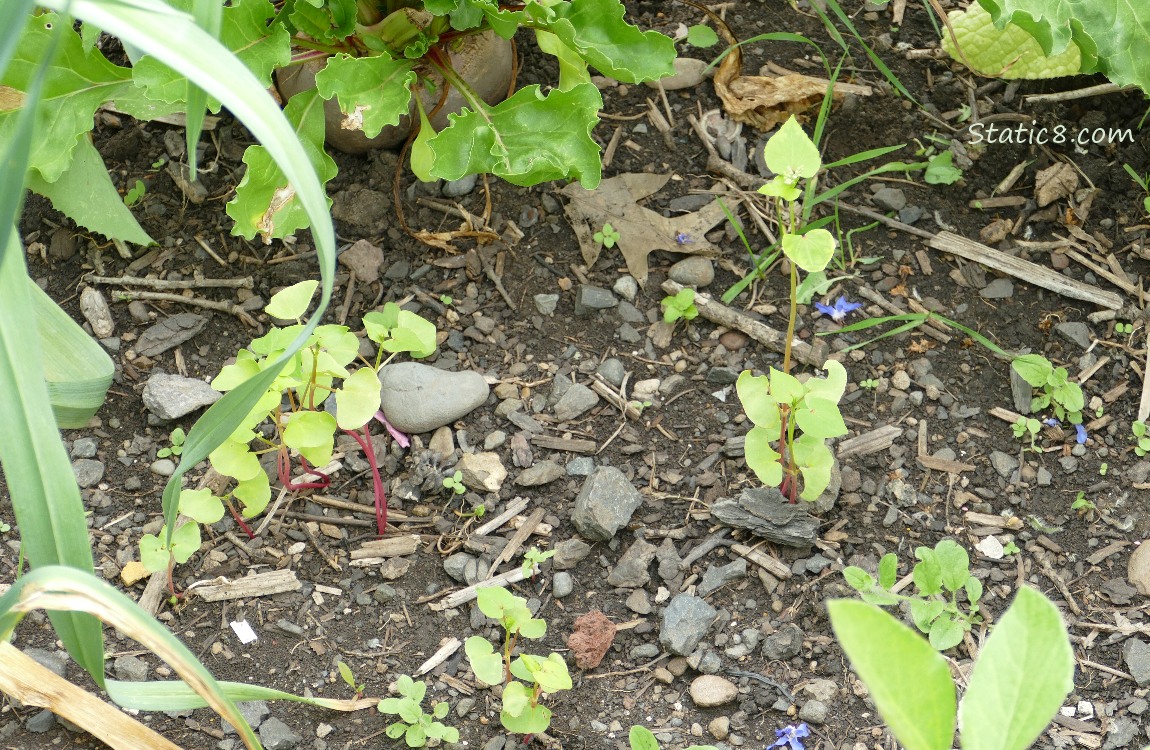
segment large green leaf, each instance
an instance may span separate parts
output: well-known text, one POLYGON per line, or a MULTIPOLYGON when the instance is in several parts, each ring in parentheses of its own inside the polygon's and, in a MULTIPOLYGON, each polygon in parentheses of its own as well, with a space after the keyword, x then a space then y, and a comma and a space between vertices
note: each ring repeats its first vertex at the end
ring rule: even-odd
POLYGON ((1144 91, 1150 91, 1150 56, 1140 53, 1150 42, 1150 4, 1125 0, 979 0, 980 4, 989 11, 999 27, 1010 21, 1030 33, 1037 41, 1047 55, 1061 53, 1072 42, 1079 47, 1082 57, 1082 72, 1102 71, 1114 83, 1120 85, 1137 85, 1144 91))
POLYGON ((674 71, 675 47, 670 38, 656 31, 643 31, 623 21, 625 9, 620 0, 574 0, 554 5, 555 18, 547 28, 582 56, 602 73, 621 81, 632 83, 655 80, 672 75, 674 71))
POLYGON ((408 114, 411 98, 411 86, 417 78, 412 60, 394 60, 385 55, 353 58, 345 54, 340 54, 328 59, 326 66, 315 77, 317 90, 324 99, 335 97, 345 117, 343 127, 352 130, 360 130, 369 138, 377 136, 384 126, 393 126, 398 124, 402 116, 408 114))
POLYGON ((62 26, 58 55, 46 71, 37 122, 36 135, 29 156, 29 167, 38 171, 45 182, 51 183, 59 179, 69 165, 80 136, 93 128, 95 110, 107 101, 130 93, 133 87, 130 70, 111 64, 98 49, 84 50, 81 38, 56 13, 45 13, 30 20, 0 84, 15 90, 6 104, 0 104, 0 143, 11 143, 16 123, 15 116, 42 59, 44 51, 50 46, 53 30, 62 26))
MULTIPOLYGON (((275 9, 269 0, 239 0, 224 8, 220 29, 220 43, 246 65, 264 87, 270 87, 272 70, 288 65, 290 59, 290 40, 287 30, 280 24, 273 25, 269 31, 268 20, 275 16, 275 9)), ((134 79, 150 98, 164 102, 184 102, 187 97, 187 80, 181 71, 174 70, 163 64, 154 54, 141 58, 134 67, 134 79)), ((178 10, 190 11, 194 0, 169 0, 169 5, 178 10)), ((219 97, 208 97, 207 105, 214 113, 220 109, 219 97)))
MULTIPOLYGON (((242 159, 248 168, 236 191, 235 198, 227 204, 226 210, 236 223, 232 232, 251 240, 258 232, 267 240, 289 236, 310 224, 308 214, 299 200, 293 185, 264 146, 253 146, 246 151, 242 159)), ((324 185, 337 174, 336 164, 324 149, 325 128, 323 100, 315 89, 293 95, 283 113, 295 127, 296 135, 308 154, 310 162, 324 185)), ((325 199, 327 206, 331 206, 331 199, 325 199)))
POLYGON ((950 23, 943 35, 942 47, 952 58, 971 66, 974 71, 982 74, 1009 79, 1040 79, 1074 75, 1079 72, 1082 62, 1078 46, 1072 42, 1060 53, 1050 56, 1046 55, 1034 37, 1024 29, 1014 24, 1008 24, 1001 29, 995 28, 990 13, 978 3, 973 3, 964 11, 952 11, 948 16, 950 23))
POLYGON ((1050 601, 1033 589, 1021 587, 1009 609, 998 621, 977 660, 961 705, 962 743, 965 750, 1023 750, 1031 745, 1047 725, 1073 687, 1074 657, 1060 613, 1050 601))
POLYGON ((952 746, 956 716, 955 687, 945 658, 931 647, 925 640, 878 607, 855 600, 832 600, 827 605, 834 632, 855 671, 867 686, 881 715, 900 744, 907 750, 949 750, 952 746))
POLYGON ((106 165, 87 134, 81 134, 72 153, 71 163, 55 181, 47 182, 37 170, 30 171, 27 187, 51 200, 54 207, 90 231, 140 245, 151 245, 155 242, 141 227, 110 180, 106 165))
POLYGON ((515 185, 525 186, 551 180, 578 179, 587 190, 596 187, 602 178, 599 148, 590 134, 602 104, 601 95, 592 83, 578 85, 566 91, 554 90, 544 97, 538 85, 526 86, 494 108, 483 105, 480 112, 470 109, 449 116, 449 125, 427 143, 435 156, 433 174, 452 181, 469 174, 490 172, 515 185))

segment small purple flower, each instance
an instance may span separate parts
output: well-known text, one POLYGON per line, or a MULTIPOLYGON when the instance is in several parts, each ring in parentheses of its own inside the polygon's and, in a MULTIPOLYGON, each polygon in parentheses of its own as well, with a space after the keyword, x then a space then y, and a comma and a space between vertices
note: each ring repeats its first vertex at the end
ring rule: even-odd
POLYGON ((382 423, 392 437, 401 447, 406 448, 410 447, 410 441, 407 435, 393 426, 387 419, 381 409, 375 414, 373 418, 382 423))
POLYGON ((678 245, 690 244, 694 242, 691 239, 689 234, 685 232, 680 232, 675 235, 675 240, 678 245))
POLYGON ((1060 425, 1060 421, 1052 417, 1042 420, 1042 424, 1051 427, 1056 427, 1060 425))
POLYGON ((775 743, 769 746, 768 749, 789 747, 789 750, 806 750, 800 738, 808 737, 810 734, 808 726, 805 722, 798 725, 790 725, 782 729, 776 730, 776 734, 778 738, 775 743))
POLYGON ((815 306, 818 312, 831 317, 836 322, 841 324, 848 314, 863 307, 863 303, 853 303, 848 301, 845 295, 841 295, 833 305, 826 305, 816 302, 815 306))
POLYGON ((1088 432, 1082 424, 1075 424, 1076 436, 1076 442, 1080 445, 1085 444, 1088 438, 1088 432))

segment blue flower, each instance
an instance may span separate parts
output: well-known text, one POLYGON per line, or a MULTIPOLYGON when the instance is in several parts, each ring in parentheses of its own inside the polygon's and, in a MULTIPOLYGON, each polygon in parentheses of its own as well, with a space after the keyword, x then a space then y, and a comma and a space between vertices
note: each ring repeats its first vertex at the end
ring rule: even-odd
POLYGON ((841 295, 834 304, 830 306, 815 302, 815 306, 818 312, 831 317, 836 323, 841 323, 848 314, 863 307, 863 303, 853 303, 848 301, 845 295, 841 295))
POLYGON ((1085 428, 1082 424, 1075 424, 1076 436, 1076 442, 1080 445, 1084 444, 1088 438, 1088 434, 1085 428))
POLYGON ((689 244, 693 243, 693 241, 688 233, 684 232, 680 232, 676 234, 675 239, 676 243, 680 245, 689 244))
POLYGON ((1056 427, 1060 425, 1060 421, 1052 417, 1042 420, 1042 424, 1051 427, 1056 427))
POLYGON ((807 723, 801 723, 797 726, 791 725, 775 731, 778 738, 775 743, 769 746, 768 750, 771 748, 783 748, 789 746, 789 750, 806 750, 800 738, 808 737, 810 734, 807 723))

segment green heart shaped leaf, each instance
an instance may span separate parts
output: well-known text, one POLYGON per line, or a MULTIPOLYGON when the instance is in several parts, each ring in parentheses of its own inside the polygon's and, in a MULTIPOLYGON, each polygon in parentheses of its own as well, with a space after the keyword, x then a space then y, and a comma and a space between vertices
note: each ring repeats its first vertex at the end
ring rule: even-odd
POLYGON ((285 288, 272 296, 265 308, 265 312, 272 317, 284 320, 297 320, 303 317, 318 286, 318 280, 305 280, 285 288))
POLYGON ((800 268, 810 273, 821 271, 825 269, 833 256, 836 245, 834 238, 827 230, 820 228, 810 230, 803 235, 783 234, 782 244, 785 255, 800 268))
POLYGON ((179 499, 179 511, 198 522, 204 524, 213 524, 221 520, 224 514, 224 508, 221 500, 213 495, 210 489, 193 490, 184 488, 181 492, 179 499))
POLYGON ((291 415, 283 432, 283 438, 286 445, 297 451, 315 467, 322 467, 330 461, 334 448, 334 434, 337 427, 335 417, 324 411, 309 411, 295 412, 291 415))
POLYGON ((364 367, 357 370, 344 380, 342 386, 335 394, 338 428, 345 430, 356 430, 362 428, 374 415, 379 410, 381 398, 380 382, 374 370, 368 367, 364 367))
POLYGON ((767 166, 775 174, 783 176, 786 182, 794 185, 799 179, 810 178, 816 175, 821 166, 821 158, 817 148, 799 124, 796 118, 792 115, 767 142, 764 148, 764 159, 767 166))

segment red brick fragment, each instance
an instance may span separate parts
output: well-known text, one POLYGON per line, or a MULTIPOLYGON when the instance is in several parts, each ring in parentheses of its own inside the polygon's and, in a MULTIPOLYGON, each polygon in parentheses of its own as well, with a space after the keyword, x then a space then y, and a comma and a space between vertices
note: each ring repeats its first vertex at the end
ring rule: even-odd
POLYGON ((616 631, 615 625, 599 610, 594 610, 577 618, 574 624, 574 632, 567 638, 567 645, 572 651, 578 669, 593 669, 599 665, 613 642, 616 631))

